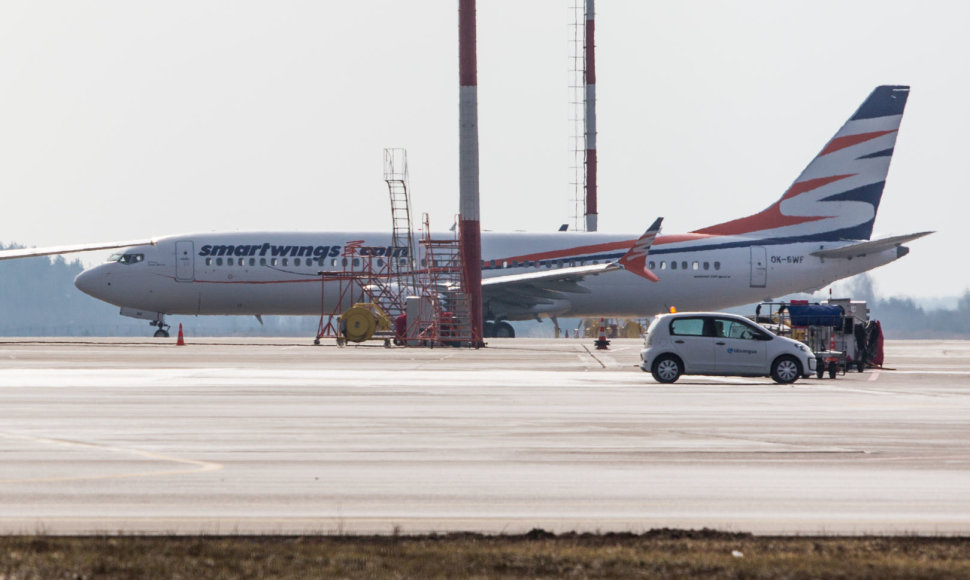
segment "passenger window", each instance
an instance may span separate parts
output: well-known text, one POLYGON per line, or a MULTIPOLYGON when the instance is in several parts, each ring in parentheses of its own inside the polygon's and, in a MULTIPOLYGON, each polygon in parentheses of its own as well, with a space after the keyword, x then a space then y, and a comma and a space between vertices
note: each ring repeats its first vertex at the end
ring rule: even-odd
POLYGON ((692 264, 692 269, 696 271, 699 270, 699 262, 695 261, 692 264))
POLYGON ((278 259, 276 258, 272 258, 271 261, 271 265, 273 266, 277 266, 278 264, 278 259))
POLYGON ((670 334, 677 336, 704 336, 704 318, 677 318, 670 322, 670 334))
POLYGON ((249 265, 251 266, 255 266, 256 262, 255 258, 250 258, 249 261, 249 265))
POLYGON ((262 266, 266 266, 267 262, 265 258, 260 258, 260 265, 262 266))
POLYGON ((378 258, 377 261, 377 266, 379 267, 383 267, 384 265, 384 261, 382 258, 378 258))
POLYGON ((660 269, 662 270, 666 270, 667 266, 666 261, 661 261, 660 265, 660 269))
POLYGON ((650 261, 648 265, 648 268, 652 270, 653 269, 655 268, 655 263, 654 261, 650 261))
POLYGON ((212 264, 212 258, 207 257, 205 260, 205 265, 207 266, 211 266, 212 264))
POLYGON ((218 266, 222 266, 223 264, 223 258, 220 257, 216 259, 216 265, 218 266))
POLYGON ((227 265, 229 266, 233 266, 234 264, 234 259, 232 258, 227 258, 227 265))
POLYGON ((710 269, 710 263, 708 262, 704 262, 703 264, 703 268, 705 271, 710 269))
POLYGON ((287 267, 288 265, 288 258, 282 258, 282 263, 280 264, 284 267, 287 267))
POLYGON ((715 270, 720 270, 720 262, 715 260, 714 265, 715 270))
POLYGON ((296 266, 300 266, 301 264, 301 259, 299 258, 295 258, 294 261, 294 265, 296 266))
POLYGON ((672 261, 671 264, 671 268, 672 270, 676 270, 677 268, 677 263, 676 261, 672 261))
POLYGON ((688 264, 686 261, 682 261, 681 264, 681 268, 685 270, 688 269, 688 264))

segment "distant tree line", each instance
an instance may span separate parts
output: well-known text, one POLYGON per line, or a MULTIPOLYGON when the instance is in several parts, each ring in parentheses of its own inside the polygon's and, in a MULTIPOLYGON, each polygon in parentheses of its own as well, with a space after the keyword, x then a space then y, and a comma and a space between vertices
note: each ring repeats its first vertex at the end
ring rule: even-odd
MULTIPOLYGON (((119 315, 119 308, 90 297, 75 288, 74 279, 84 268, 79 260, 66 261, 61 255, 53 258, 42 257, 0 261, 0 336, 36 337, 41 336, 151 336, 155 330, 145 321, 119 315)), ((165 320, 177 330, 180 321, 192 336, 306 336, 310 341, 315 335, 320 317, 264 317, 262 326, 254 317, 230 316, 172 316, 165 320)))
POLYGON ((847 285, 852 299, 868 301, 871 318, 880 321, 886 338, 951 338, 970 339, 970 290, 966 290, 958 300, 955 308, 946 308, 926 309, 911 298, 901 297, 879 297, 870 278, 866 273, 852 278, 847 285))

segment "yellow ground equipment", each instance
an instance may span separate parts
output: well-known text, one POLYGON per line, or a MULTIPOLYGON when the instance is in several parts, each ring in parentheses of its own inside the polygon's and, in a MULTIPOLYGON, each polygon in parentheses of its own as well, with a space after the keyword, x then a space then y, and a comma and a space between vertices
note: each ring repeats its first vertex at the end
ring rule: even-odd
POLYGON ((355 305, 341 314, 339 326, 341 334, 344 340, 357 343, 363 342, 370 339, 379 331, 389 331, 391 327, 391 321, 384 311, 374 303, 356 303, 355 305))

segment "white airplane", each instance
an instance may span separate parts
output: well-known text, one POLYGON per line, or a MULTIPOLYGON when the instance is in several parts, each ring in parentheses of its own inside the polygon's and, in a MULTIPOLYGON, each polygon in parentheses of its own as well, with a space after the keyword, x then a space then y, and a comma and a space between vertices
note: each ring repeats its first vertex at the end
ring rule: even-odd
MULTIPOLYGON (((798 292, 817 290, 833 282, 893 262, 910 252, 903 244, 932 232, 923 232, 872 240, 871 235, 909 90, 908 86, 878 86, 778 200, 759 213, 679 235, 657 236, 660 219, 642 236, 598 233, 482 233, 483 301, 486 337, 514 337, 511 321, 547 317, 640 317, 665 312, 674 307, 680 310, 715 310, 798 292)), ((267 231, 176 235, 141 241, 0 252, 0 259, 124 247, 106 263, 84 270, 75 280, 77 289, 121 308, 121 314, 150 320, 158 336, 167 336, 166 315, 319 315, 335 311, 338 293, 322 282, 321 272, 354 269, 349 247, 383 265, 387 259, 410 264, 407 247, 392 247, 390 232, 274 232, 267 231)))

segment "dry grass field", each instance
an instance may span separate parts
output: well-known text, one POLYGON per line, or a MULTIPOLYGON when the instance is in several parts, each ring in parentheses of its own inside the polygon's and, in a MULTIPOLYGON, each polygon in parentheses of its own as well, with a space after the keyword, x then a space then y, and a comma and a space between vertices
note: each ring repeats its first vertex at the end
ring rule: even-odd
POLYGON ((409 536, 84 536, 0 536, 0 576, 1 580, 136 578, 634 578, 872 578, 970 578, 970 537, 768 537, 710 531, 656 530, 642 534, 551 534, 535 529, 521 536, 464 534, 409 536))

